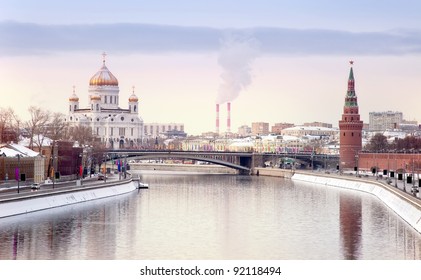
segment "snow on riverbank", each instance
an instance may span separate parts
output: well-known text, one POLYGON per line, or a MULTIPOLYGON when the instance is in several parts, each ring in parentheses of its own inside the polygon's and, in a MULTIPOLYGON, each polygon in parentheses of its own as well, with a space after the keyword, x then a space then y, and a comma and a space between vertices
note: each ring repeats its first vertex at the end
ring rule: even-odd
POLYGON ((136 184, 131 181, 126 183, 117 185, 99 187, 56 194, 44 194, 37 196, 33 196, 29 198, 24 198, 6 202, 0 202, 0 218, 17 215, 63 206, 88 201, 114 196, 130 192, 136 189, 136 184))

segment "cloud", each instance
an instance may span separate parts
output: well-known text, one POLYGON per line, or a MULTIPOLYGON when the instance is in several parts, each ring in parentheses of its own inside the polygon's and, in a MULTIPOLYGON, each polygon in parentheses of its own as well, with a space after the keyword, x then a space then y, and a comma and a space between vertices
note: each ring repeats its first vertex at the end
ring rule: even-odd
MULTIPOLYGON (((44 25, 9 21, 0 23, 0 52, 2 56, 41 54, 48 54, 65 51, 90 51, 107 50, 108 52, 135 53, 190 52, 217 52, 220 46, 219 42, 228 29, 220 29, 204 27, 193 27, 128 23, 101 24, 59 25, 44 25)), ((249 33, 260 42, 260 50, 262 54, 293 55, 399 55, 411 53, 421 53, 421 30, 399 30, 383 32, 356 32, 316 29, 296 29, 262 27, 258 28, 238 29, 228 30, 233 33, 249 33)))

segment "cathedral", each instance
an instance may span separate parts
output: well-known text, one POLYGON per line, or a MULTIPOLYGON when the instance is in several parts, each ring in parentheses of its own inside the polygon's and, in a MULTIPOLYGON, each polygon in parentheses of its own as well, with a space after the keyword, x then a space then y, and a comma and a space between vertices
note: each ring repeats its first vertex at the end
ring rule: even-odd
POLYGON ((68 116, 66 120, 70 125, 75 126, 81 125, 90 127, 94 135, 103 143, 106 148, 115 149, 138 148, 142 145, 143 139, 143 121, 139 114, 139 100, 133 91, 131 95, 128 99, 128 109, 123 109, 119 107, 120 98, 119 97, 119 86, 117 78, 107 69, 105 62, 105 54, 103 54, 103 62, 102 66, 96 74, 92 76, 89 82, 88 98, 89 102, 88 107, 80 108, 79 99, 74 90, 69 99, 68 116))

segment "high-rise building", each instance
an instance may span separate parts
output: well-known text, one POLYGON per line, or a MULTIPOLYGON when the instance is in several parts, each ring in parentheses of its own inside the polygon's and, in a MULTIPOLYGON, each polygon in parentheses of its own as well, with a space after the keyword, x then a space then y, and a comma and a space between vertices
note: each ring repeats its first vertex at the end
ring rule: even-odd
POLYGON ((342 119, 339 121, 340 137, 340 162, 339 162, 341 170, 351 168, 357 166, 357 160, 358 153, 362 148, 362 135, 363 121, 360 120, 359 110, 356 93, 355 92, 355 84, 353 71, 352 67, 353 63, 351 60, 350 64, 351 64, 348 82, 348 89, 345 98, 345 103, 343 109, 342 119))
POLYGON ((389 111, 385 112, 370 112, 369 115, 369 130, 372 131, 382 131, 394 129, 398 129, 403 120, 403 116, 402 112, 396 112, 389 111))

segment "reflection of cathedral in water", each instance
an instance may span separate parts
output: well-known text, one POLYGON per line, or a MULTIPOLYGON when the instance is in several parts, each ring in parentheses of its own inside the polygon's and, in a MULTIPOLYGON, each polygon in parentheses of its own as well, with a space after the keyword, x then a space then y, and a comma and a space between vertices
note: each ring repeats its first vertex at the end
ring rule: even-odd
POLYGON ((138 116, 139 106, 138 98, 134 93, 134 89, 128 100, 128 109, 123 109, 119 107, 119 90, 118 81, 114 75, 109 71, 105 64, 105 53, 104 55, 103 65, 95 75, 90 79, 89 86, 89 107, 81 109, 79 105, 79 99, 75 93, 69 98, 69 111, 67 121, 73 126, 81 125, 90 127, 94 135, 108 148, 112 148, 116 149, 121 148, 137 147, 141 146, 143 137, 143 120, 138 116))
POLYGON ((361 199, 357 197, 352 197, 348 196, 340 195, 339 207, 340 223, 340 236, 341 236, 344 258, 349 260, 356 259, 360 258, 361 241, 362 227, 362 210, 361 199))

